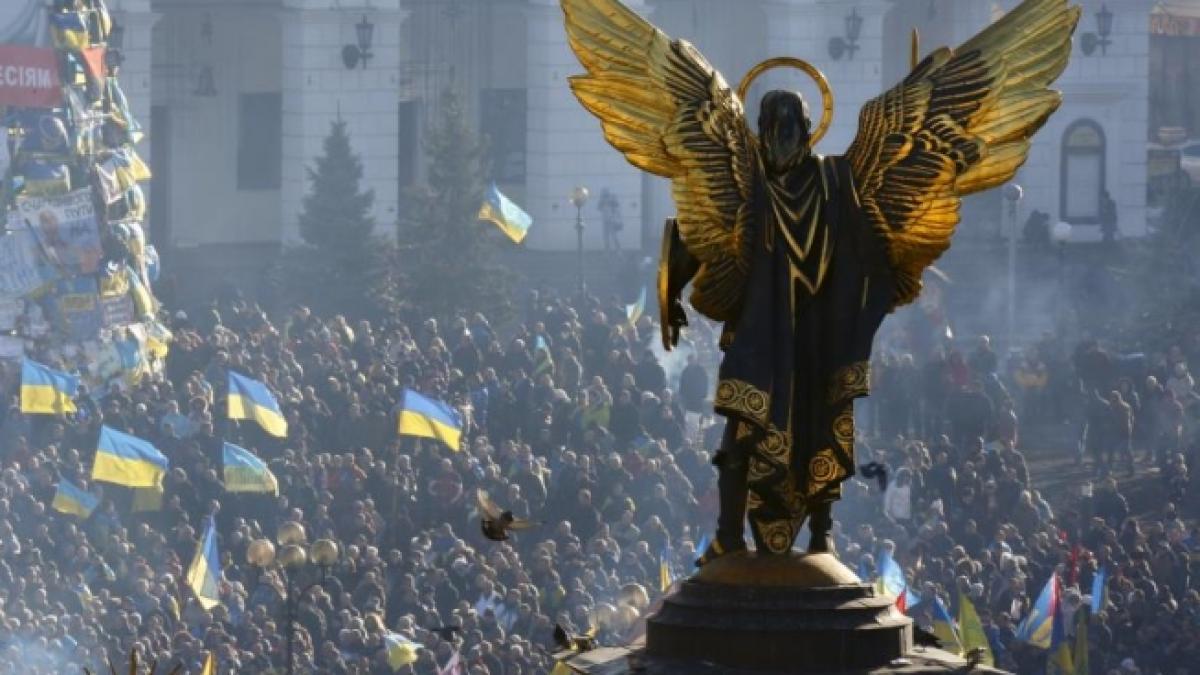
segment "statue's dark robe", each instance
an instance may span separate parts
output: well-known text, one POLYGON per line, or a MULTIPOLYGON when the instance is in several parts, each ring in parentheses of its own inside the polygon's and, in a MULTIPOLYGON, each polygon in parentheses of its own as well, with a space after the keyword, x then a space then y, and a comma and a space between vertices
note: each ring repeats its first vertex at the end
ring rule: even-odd
POLYGON ((761 188, 754 196, 753 251, 741 312, 734 326, 727 324, 723 342, 725 351, 715 403, 717 411, 738 427, 727 437, 749 456, 749 516, 758 548, 778 553, 789 551, 812 504, 837 500, 841 482, 855 473, 853 399, 868 394, 868 364, 874 335, 893 304, 895 289, 883 244, 863 217, 848 164, 840 157, 812 157, 785 175, 757 181, 761 188))

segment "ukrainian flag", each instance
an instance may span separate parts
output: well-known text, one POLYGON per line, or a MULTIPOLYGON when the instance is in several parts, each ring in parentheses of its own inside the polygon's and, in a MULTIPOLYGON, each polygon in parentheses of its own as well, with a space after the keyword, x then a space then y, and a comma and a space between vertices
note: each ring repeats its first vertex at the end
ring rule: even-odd
POLYGON ((76 407, 72 399, 77 392, 79 384, 78 377, 57 371, 29 359, 24 359, 22 366, 22 378, 20 394, 20 409, 22 413, 39 414, 63 414, 76 412, 76 407))
POLYGON ((535 343, 535 361, 534 376, 535 378, 544 373, 548 373, 553 374, 555 365, 548 346, 543 336, 537 335, 535 343))
POLYGON ((903 598, 907 586, 907 582, 902 569, 887 550, 880 551, 878 567, 879 576, 874 586, 880 595, 887 595, 897 598, 903 598))
POLYGON ((1054 618, 1059 604, 1057 578, 1056 573, 1048 581, 1040 594, 1029 615, 1018 627, 1016 637, 1020 640, 1036 647, 1047 649, 1051 648, 1054 622, 1054 618))
POLYGON ((954 622, 941 598, 934 596, 932 619, 933 617, 932 631, 942 645, 942 649, 953 654, 962 654, 961 642, 954 622))
POLYGON ((223 446, 224 480, 226 492, 241 492, 266 493, 278 496, 279 492, 277 479, 262 460, 247 450, 227 442, 223 446))
POLYGON ((461 439, 461 422, 457 413, 445 403, 428 398, 410 389, 406 389, 398 417, 397 430, 399 435, 413 436, 437 439, 456 452, 460 449, 461 439))
POLYGON ((228 414, 230 419, 241 420, 254 420, 271 435, 282 438, 287 436, 287 422, 275 398, 263 383, 230 371, 229 376, 228 401, 228 414))
POLYGON ((981 663, 989 667, 994 666, 994 658, 980 618, 969 597, 964 594, 960 594, 959 602, 958 623, 960 632, 962 649, 965 655, 975 649, 981 649, 983 655, 981 663))
POLYGON ((79 12, 68 12, 64 13, 51 13, 49 18, 55 47, 60 49, 81 50, 90 46, 89 32, 83 14, 79 12))
POLYGON ((423 647, 400 634, 390 632, 384 635, 384 640, 388 663, 393 670, 398 670, 417 661, 418 657, 417 652, 423 647))
POLYGON ((636 324, 637 322, 644 313, 647 299, 647 290, 644 285, 640 293, 639 297, 635 303, 626 306, 627 319, 630 324, 636 324))
POLYGON ((77 516, 82 519, 88 519, 99 503, 99 498, 75 485, 67 480, 63 479, 58 484, 51 506, 55 510, 61 513, 77 516))
POLYGON ((220 571, 220 558, 218 552, 214 518, 209 516, 206 528, 187 573, 187 581, 189 586, 194 592, 200 605, 207 611, 220 603, 218 575, 220 571))
POLYGON ((92 475, 93 480, 103 481, 134 488, 158 488, 169 466, 169 462, 151 443, 108 427, 104 425, 101 430, 92 475))
MULTIPOLYGON (((1075 675, 1076 671, 1072 651, 1075 644, 1067 638, 1065 620, 1063 616, 1061 603, 1056 603, 1053 614, 1052 623, 1050 655, 1047 664, 1046 671, 1047 675, 1075 675)), ((1057 581, 1056 575, 1051 581, 1057 581)), ((1087 612, 1081 608, 1079 612, 1087 612)))
POLYGON ((532 224, 532 218, 511 200, 501 193, 493 181, 489 187, 485 196, 485 200, 478 214, 478 219, 493 222, 515 243, 521 243, 526 236, 532 224))
POLYGON ((156 512, 162 509, 164 497, 164 489, 161 484, 146 488, 137 488, 133 490, 133 497, 131 507, 131 512, 135 513, 146 512, 156 512))
POLYGON ((672 568, 671 561, 671 552, 669 548, 664 546, 659 556, 660 590, 665 593, 675 581, 675 575, 672 568))
POLYGON ((208 651, 200 675, 217 675, 217 664, 215 655, 212 651, 208 651))

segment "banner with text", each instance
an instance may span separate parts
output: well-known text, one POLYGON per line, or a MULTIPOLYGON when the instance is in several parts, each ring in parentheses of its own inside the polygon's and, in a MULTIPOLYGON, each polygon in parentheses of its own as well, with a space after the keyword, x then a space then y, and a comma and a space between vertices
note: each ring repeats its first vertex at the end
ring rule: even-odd
POLYGON ((72 274, 91 274, 96 272, 103 254, 95 212, 90 189, 82 189, 65 195, 53 197, 19 199, 17 205, 17 215, 26 227, 32 228, 42 249, 50 264, 60 272, 68 272, 72 274))
POLYGON ((62 90, 58 74, 58 58, 54 49, 9 44, 0 46, 0 105, 24 107, 55 107, 62 103, 62 90))

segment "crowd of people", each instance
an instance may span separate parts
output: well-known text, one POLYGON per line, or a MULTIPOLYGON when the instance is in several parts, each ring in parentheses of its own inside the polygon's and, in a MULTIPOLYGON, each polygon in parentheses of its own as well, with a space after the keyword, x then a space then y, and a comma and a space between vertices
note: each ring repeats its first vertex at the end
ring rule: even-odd
MULTIPOLYGON (((162 372, 131 387, 79 393, 76 414, 23 416, 15 404, 20 367, 5 368, 0 385, 14 403, 0 426, 0 672, 71 673, 137 652, 196 671, 210 650, 221 673, 284 672, 291 649, 294 673, 437 673, 455 658, 472 675, 527 675, 551 670, 555 624, 576 635, 594 629, 600 643, 622 644, 638 634, 640 619, 662 591, 663 566, 674 576, 690 574, 698 543, 713 522, 716 506, 715 472, 709 461, 722 430, 709 411, 718 354, 714 327, 695 321, 680 351, 662 354, 651 317, 631 323, 622 304, 533 294, 512 326, 494 327, 484 315, 371 322, 315 316, 302 306, 278 318, 235 296, 173 319, 174 340, 162 372), (147 505, 125 489, 88 480, 101 424, 151 441, 171 460, 161 504, 147 505), (407 388, 447 402, 458 411, 464 432, 461 448, 397 434, 396 405, 407 388), (299 523, 310 542, 328 537, 339 544, 340 558, 330 568, 253 566, 247 556, 250 544, 299 523), (288 436, 281 439, 225 415, 225 389, 230 369, 269 384, 288 419, 288 436), (226 493, 220 476, 225 440, 259 453, 279 481, 280 495, 226 493), (209 515, 215 519, 220 555, 219 605, 205 611, 185 581, 186 571, 209 515), (499 543, 482 536, 477 491, 539 526, 499 543), (53 511, 55 485, 65 478, 103 497, 87 520, 53 511), (415 662, 393 669, 386 638, 396 635, 418 646, 415 662), (296 616, 294 638, 287 640, 287 617, 296 616)), ((888 466, 888 486, 852 479, 835 511, 839 557, 867 578, 884 550, 900 562, 922 606, 936 594, 953 609, 965 594, 975 601, 999 666, 1021 673, 1041 673, 1046 653, 1017 641, 1015 629, 1043 584, 1056 570, 1064 581, 1067 611, 1087 605, 1093 574, 1106 570, 1109 592, 1102 611, 1089 618, 1092 673, 1190 673, 1200 646, 1200 576, 1190 576, 1192 550, 1200 551, 1191 490, 1193 384, 1187 370, 1195 343, 1141 360, 1117 357, 1096 343, 1083 343, 1073 353, 1050 338, 1015 359, 998 356, 985 338, 961 350, 948 343, 925 355, 905 351, 903 336, 892 332, 874 364, 875 392, 860 414, 859 459, 888 466), (1095 470, 1095 488, 1040 495, 1026 453, 1068 441, 1095 470), (1131 503, 1123 494, 1130 465, 1141 481, 1160 481, 1153 503, 1131 503)))

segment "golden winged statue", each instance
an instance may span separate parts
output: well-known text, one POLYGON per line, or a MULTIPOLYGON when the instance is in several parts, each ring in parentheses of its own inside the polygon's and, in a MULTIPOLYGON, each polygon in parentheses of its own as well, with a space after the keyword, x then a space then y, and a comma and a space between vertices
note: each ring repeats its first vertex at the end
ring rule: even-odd
POLYGON ((680 294, 690 283, 692 307, 724 325, 722 366, 714 406, 729 422, 717 457, 721 503, 716 536, 701 561, 745 548, 741 528, 748 509, 757 550, 785 554, 807 518, 811 532, 809 552, 828 552, 831 504, 840 496, 840 483, 854 473, 853 399, 867 394, 871 340, 886 314, 918 297, 923 273, 951 244, 962 197, 1009 181, 1028 156, 1031 138, 1061 103, 1061 94, 1049 87, 1066 67, 1080 10, 1065 0, 1027 0, 956 49, 941 47, 920 61, 908 76, 862 108, 856 137, 844 156, 819 156, 811 148, 825 126, 814 131, 802 95, 774 90, 762 97, 756 135, 746 118, 741 98, 690 43, 671 38, 616 0, 562 0, 569 42, 587 73, 571 78, 571 86, 581 103, 600 119, 606 139, 637 167, 670 179, 678 216, 667 221, 658 283, 664 345, 673 347, 686 320, 680 294))

